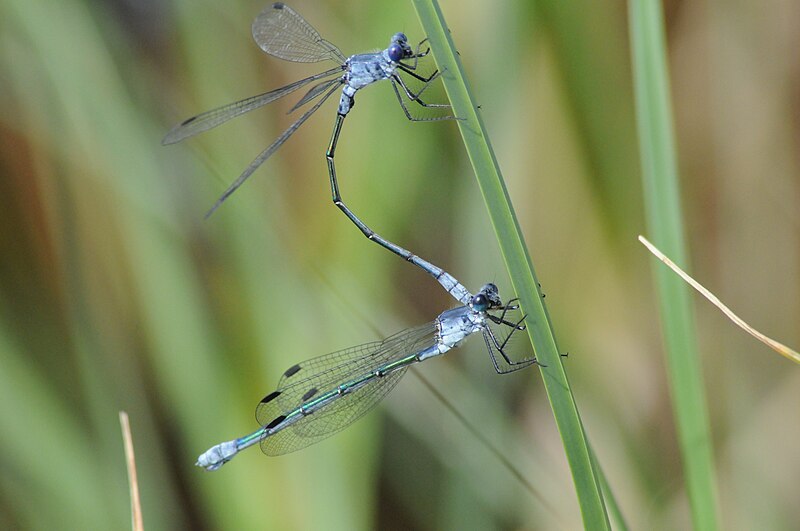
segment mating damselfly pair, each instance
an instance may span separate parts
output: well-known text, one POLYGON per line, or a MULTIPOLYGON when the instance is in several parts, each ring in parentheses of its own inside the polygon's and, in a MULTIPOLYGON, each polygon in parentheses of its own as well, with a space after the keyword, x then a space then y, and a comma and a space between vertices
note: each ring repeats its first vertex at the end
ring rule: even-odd
POLYGON ((169 132, 162 143, 169 144, 181 141, 276 100, 317 80, 289 112, 318 100, 269 146, 261 152, 221 196, 206 215, 211 214, 313 114, 341 85, 342 89, 331 140, 326 153, 333 202, 367 238, 416 265, 434 277, 462 305, 440 314, 433 322, 398 333, 385 339, 324 355, 290 367, 280 379, 277 389, 263 398, 255 411, 261 428, 247 436, 213 446, 198 458, 197 465, 214 471, 243 449, 258 443, 265 454, 278 455, 308 446, 346 427, 378 403, 394 386, 411 365, 442 354, 459 345, 471 335, 481 332, 496 371, 502 374, 538 363, 535 358, 513 361, 504 351, 513 333, 526 329, 515 299, 504 305, 494 284, 486 284, 474 295, 449 273, 376 234, 347 207, 341 197, 334 162, 334 154, 344 119, 355 103, 354 96, 358 90, 378 81, 389 80, 407 118, 411 120, 441 120, 455 117, 414 118, 402 97, 423 107, 449 107, 445 105, 426 103, 419 97, 439 75, 439 70, 427 77, 417 74, 418 60, 429 54, 429 49, 422 51, 424 40, 413 50, 403 32, 393 35, 387 48, 381 52, 352 55, 347 59, 338 48, 324 38, 303 18, 283 3, 275 3, 263 10, 252 24, 252 34, 257 44, 266 53, 285 60, 297 62, 334 61, 338 66, 274 90, 206 112, 184 121, 169 132), (424 85, 416 93, 409 88, 399 73, 415 78, 424 85))

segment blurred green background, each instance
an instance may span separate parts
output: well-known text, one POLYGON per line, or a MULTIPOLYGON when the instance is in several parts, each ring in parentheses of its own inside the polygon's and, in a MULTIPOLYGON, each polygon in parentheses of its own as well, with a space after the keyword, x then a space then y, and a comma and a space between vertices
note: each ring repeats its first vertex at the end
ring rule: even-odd
MULTIPOLYGON (((205 474, 192 463, 210 445, 252 432, 254 406, 292 363, 428 321, 453 303, 432 279, 367 241, 331 203, 324 157, 336 106, 330 102, 207 222, 202 216, 229 182, 292 120, 287 100, 169 149, 159 144, 169 127, 193 114, 288 83, 318 69, 266 57, 252 41, 249 24, 266 3, 247 1, 5 0, 0 6, 0 359, 0 528, 121 529, 129 527, 129 502, 117 410, 130 413, 147 529, 542 529, 579 527, 581 522, 561 444, 536 371, 497 377, 478 339, 447 356, 418 367, 537 486, 534 498, 411 374, 375 412, 334 438, 292 455, 268 459, 251 449, 218 472, 205 474)), ((544 290, 586 430, 632 528, 683 528, 689 516, 671 412, 651 280, 652 260, 635 239, 644 229, 624 2, 487 2, 440 1, 478 99, 544 290)), ((795 206, 800 198, 800 59, 800 4, 789 2, 759 3, 710 1, 665 3, 685 216, 693 254, 692 273, 753 325, 794 347, 800 344, 800 217, 795 206)), ((336 152, 343 197, 378 232, 450 271, 471 289, 494 280, 510 299, 507 276, 455 124, 407 122, 389 85, 361 91, 336 152)), ((751 339, 703 302, 698 302, 698 321, 714 440, 723 527, 791 529, 800 519, 796 495, 800 470, 800 371, 751 339)), ((410 2, 297 1, 290 4, 347 54, 382 48, 396 30, 423 37, 410 2)), ((427 99, 445 98, 439 86, 427 99)))

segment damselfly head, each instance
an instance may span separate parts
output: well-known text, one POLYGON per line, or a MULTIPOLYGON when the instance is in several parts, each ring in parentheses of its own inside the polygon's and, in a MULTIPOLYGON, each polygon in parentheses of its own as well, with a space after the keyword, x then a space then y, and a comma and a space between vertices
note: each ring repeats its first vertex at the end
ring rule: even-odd
POLYGON ((393 62, 398 62, 405 58, 413 57, 413 52, 408 44, 406 35, 403 33, 395 33, 390 40, 390 45, 387 50, 388 58, 393 62))
POLYGON ((472 309, 479 312, 484 312, 502 306, 502 302, 500 298, 497 286, 491 283, 488 283, 481 288, 476 295, 473 296, 469 304, 472 309))
POLYGON ((402 32, 398 32, 392 36, 390 43, 394 44, 395 43, 402 45, 407 44, 408 39, 406 35, 402 32))

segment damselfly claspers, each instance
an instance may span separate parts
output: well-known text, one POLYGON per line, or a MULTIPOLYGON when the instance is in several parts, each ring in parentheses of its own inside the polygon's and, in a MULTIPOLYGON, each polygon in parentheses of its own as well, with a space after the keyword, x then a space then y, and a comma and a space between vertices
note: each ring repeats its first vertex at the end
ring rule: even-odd
POLYGON ((314 63, 328 60, 335 62, 338 66, 292 83, 283 87, 202 113, 186 120, 172 129, 163 139, 162 144, 173 144, 217 126, 235 117, 265 105, 293 92, 314 81, 323 80, 312 86, 290 111, 294 111, 316 99, 317 101, 270 145, 260 153, 220 197, 206 215, 210 215, 314 113, 333 94, 342 87, 333 134, 326 153, 333 202, 367 238, 421 268, 438 280, 447 291, 463 304, 467 302, 469 292, 441 269, 377 234, 355 215, 341 198, 334 162, 335 150, 344 120, 354 105, 356 91, 378 81, 389 80, 407 118, 413 121, 430 121, 456 118, 452 116, 425 118, 414 118, 405 103, 401 92, 411 101, 424 107, 450 107, 446 105, 426 103, 419 97, 440 74, 438 70, 426 78, 415 72, 419 59, 427 55, 431 49, 421 51, 424 40, 413 51, 405 34, 397 33, 391 37, 389 46, 380 52, 360 54, 345 57, 337 47, 324 38, 303 18, 284 3, 277 2, 267 7, 257 16, 252 25, 252 36, 263 52, 288 61, 314 63), (400 71, 424 83, 419 91, 413 93, 400 76, 400 71))

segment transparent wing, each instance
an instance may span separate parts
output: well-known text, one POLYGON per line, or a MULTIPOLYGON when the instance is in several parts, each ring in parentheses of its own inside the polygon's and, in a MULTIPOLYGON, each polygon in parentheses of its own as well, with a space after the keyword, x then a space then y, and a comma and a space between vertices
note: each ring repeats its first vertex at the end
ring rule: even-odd
POLYGON ((407 369, 407 366, 381 378, 376 378, 375 383, 356 390, 351 393, 344 395, 322 411, 304 417, 289 427, 261 440, 260 447, 263 453, 269 456, 276 456, 296 451, 316 443, 344 429, 364 415, 378 403, 400 380, 407 369))
MULTIPOLYGON (((356 371, 373 359, 375 363, 379 363, 386 357, 381 355, 382 347, 386 341, 377 341, 346 349, 310 359, 290 367, 281 377, 276 388, 287 396, 302 387, 307 387, 313 383, 320 385, 332 381, 344 382, 356 371)), ((289 400, 288 408, 300 405, 299 401, 289 400)), ((387 352, 384 346, 382 351, 387 352)))
MULTIPOLYGON (((173 144, 217 126, 233 118, 272 102, 304 86, 310 82, 319 79, 341 72, 341 69, 337 67, 302 79, 280 88, 255 96, 250 97, 200 114, 184 121, 169 131, 162 141, 163 145, 173 144)), ((339 80, 330 80, 331 84, 339 80)))
POLYGON ((260 48, 266 53, 285 60, 297 62, 317 62, 325 60, 331 60, 340 64, 344 63, 346 59, 340 50, 331 43, 321 37, 319 33, 304 19, 291 8, 280 2, 276 2, 262 10, 252 24, 252 33, 254 39, 260 48))
POLYGON ((323 81, 314 86, 290 109, 289 113, 290 113, 301 107, 324 92, 330 87, 342 83, 339 78, 323 81))
POLYGON ((242 173, 223 193, 205 215, 206 219, 234 192, 249 178, 252 173, 270 157, 334 92, 338 88, 334 86, 324 93, 320 100, 316 103, 288 128, 269 146, 262 151, 248 166, 242 173))
POLYGON ((275 392, 267 396, 256 408, 256 420, 262 425, 266 425, 275 418, 300 406, 310 398, 304 398, 312 389, 317 391, 313 394, 318 395, 333 389, 366 373, 371 372, 405 353, 412 352, 419 344, 432 342, 436 328, 433 322, 419 327, 408 329, 383 340, 353 347, 331 353, 304 361, 287 369, 280 379, 275 392), (277 394, 277 398, 266 400, 271 396, 277 394))
MULTIPOLYGON (((434 322, 404 331, 381 342, 371 343, 322 356, 291 367, 280 380, 278 390, 265 398, 256 408, 256 419, 264 426, 279 416, 291 412, 310 400, 366 375, 372 374, 381 367, 424 348, 433 342, 436 330, 434 322)), ((375 377, 363 386, 340 396, 319 410, 301 419, 285 429, 261 440, 262 451, 268 455, 278 455, 294 451, 315 443, 345 428, 373 408, 400 380, 406 369, 402 368, 381 377, 375 377)))

